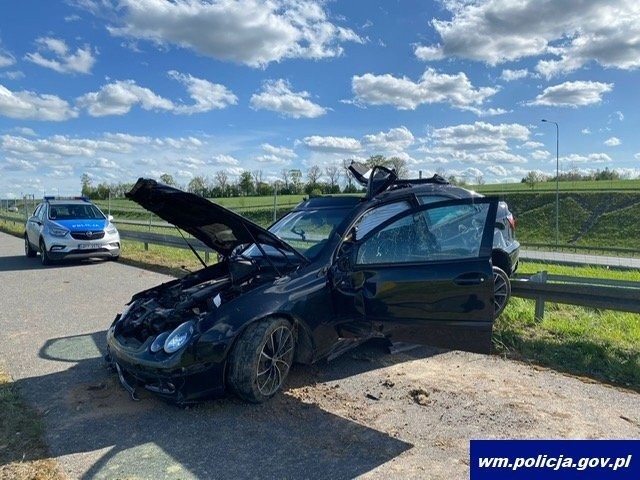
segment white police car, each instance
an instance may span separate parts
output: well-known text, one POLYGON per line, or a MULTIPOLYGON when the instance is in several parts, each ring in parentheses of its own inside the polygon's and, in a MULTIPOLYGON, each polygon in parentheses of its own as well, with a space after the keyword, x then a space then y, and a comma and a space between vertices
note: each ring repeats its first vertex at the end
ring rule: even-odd
POLYGON ((85 197, 70 199, 60 199, 53 197, 44 197, 43 201, 37 206, 32 215, 26 222, 24 236, 26 257, 35 257, 39 251, 43 265, 48 265, 57 260, 68 259, 101 258, 117 260, 120 254, 120 236, 112 222, 113 218, 105 216, 102 211, 85 197))

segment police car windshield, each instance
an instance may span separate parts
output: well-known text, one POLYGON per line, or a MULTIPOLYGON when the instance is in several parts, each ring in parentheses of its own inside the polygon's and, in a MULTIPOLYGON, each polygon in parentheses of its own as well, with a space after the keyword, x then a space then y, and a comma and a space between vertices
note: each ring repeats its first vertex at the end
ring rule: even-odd
POLYGON ((49 219, 54 220, 67 220, 78 219, 101 220, 105 218, 99 209, 91 204, 87 203, 85 204, 51 204, 49 210, 49 219))

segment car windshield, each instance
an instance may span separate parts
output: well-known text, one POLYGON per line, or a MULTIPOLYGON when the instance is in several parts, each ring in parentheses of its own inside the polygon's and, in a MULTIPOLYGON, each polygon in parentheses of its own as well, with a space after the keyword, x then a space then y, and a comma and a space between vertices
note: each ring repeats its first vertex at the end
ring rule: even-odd
MULTIPOLYGON (((338 225, 343 221, 350 209, 328 209, 324 208, 294 211, 287 214, 270 227, 269 231, 274 234, 311 260, 315 258, 338 225)), ((258 256, 262 254, 257 246, 253 245, 244 251, 242 255, 258 256)), ((268 255, 278 254, 276 248, 266 245, 261 245, 268 255)))
POLYGON ((98 208, 91 204, 87 203, 88 204, 59 204, 51 205, 49 211, 49 219, 54 220, 71 220, 80 219, 101 220, 105 218, 104 216, 98 208))

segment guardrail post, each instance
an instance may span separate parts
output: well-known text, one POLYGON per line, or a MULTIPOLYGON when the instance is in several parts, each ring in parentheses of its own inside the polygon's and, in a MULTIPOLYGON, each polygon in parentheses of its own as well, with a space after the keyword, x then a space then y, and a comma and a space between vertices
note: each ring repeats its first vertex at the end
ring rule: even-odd
MULTIPOLYGON (((536 297, 534 319, 537 321, 542 321, 544 317, 545 303, 544 296, 540 295, 536 297)), ((547 271, 542 271, 530 277, 530 281, 536 283, 540 283, 544 284, 547 283, 548 274, 547 271)))
POLYGON ((210 257, 209 252, 207 249, 205 252, 205 263, 209 264, 209 259, 210 257))

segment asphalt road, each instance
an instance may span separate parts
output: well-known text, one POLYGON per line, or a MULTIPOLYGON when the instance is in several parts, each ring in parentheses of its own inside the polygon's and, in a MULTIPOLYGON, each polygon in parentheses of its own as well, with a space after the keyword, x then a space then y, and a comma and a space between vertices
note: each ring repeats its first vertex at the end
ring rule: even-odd
POLYGON ((52 451, 71 478, 90 479, 134 478, 143 479, 332 478, 468 478, 468 451, 470 438, 640 438, 639 394, 618 389, 495 357, 421 348, 391 356, 382 344, 372 344, 348 353, 332 362, 310 367, 294 366, 285 392, 264 405, 247 405, 233 398, 212 401, 187 409, 172 407, 142 392, 140 402, 132 402, 113 376, 101 366, 105 329, 133 293, 165 281, 168 277, 114 262, 88 262, 43 268, 38 260, 24 257, 22 240, 0 233, 0 357, 28 401, 45 415, 48 442, 52 451))

